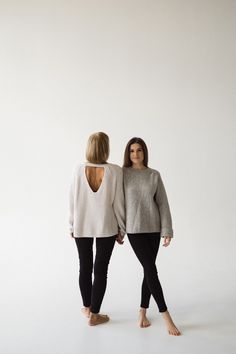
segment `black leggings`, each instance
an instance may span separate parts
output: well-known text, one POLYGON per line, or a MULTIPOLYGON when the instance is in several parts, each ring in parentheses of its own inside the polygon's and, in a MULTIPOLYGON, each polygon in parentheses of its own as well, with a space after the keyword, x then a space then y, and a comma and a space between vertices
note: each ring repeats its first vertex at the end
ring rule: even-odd
POLYGON ((89 238, 83 237, 79 238, 75 238, 76 245, 78 250, 80 266, 79 279, 79 284, 84 307, 90 307, 91 313, 99 313, 105 292, 107 283, 107 276, 108 266, 113 249, 115 244, 116 236, 112 236, 110 237, 106 237, 96 238, 96 254, 94 264, 93 263, 93 246, 94 238, 89 238), (93 266, 94 268, 94 279, 92 283, 92 276, 93 266))
POLYGON ((160 312, 164 312, 168 310, 165 302, 163 293, 161 285, 158 276, 156 265, 155 263, 160 243, 160 233, 142 233, 138 234, 128 234, 129 241, 136 255, 143 267, 144 272, 144 276, 142 285, 141 300, 141 308, 148 308, 150 300, 151 295, 153 296, 156 302, 160 312))

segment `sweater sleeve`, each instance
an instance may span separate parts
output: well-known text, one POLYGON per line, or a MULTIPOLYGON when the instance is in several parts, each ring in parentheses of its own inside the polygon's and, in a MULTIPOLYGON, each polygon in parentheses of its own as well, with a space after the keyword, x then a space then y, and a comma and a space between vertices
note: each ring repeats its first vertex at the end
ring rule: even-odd
POLYGON ((71 179, 70 187, 69 192, 69 229, 70 233, 74 233, 74 199, 75 181, 76 177, 75 170, 71 179))
POLYGON ((125 206, 124 195, 123 176, 123 170, 118 166, 116 166, 116 176, 117 178, 116 183, 116 187, 115 196, 113 204, 114 211, 118 224, 121 235, 124 236, 126 232, 125 229, 125 206))
POLYGON ((158 176, 157 190, 155 196, 155 200, 157 204, 159 210, 161 223, 161 237, 169 236, 173 238, 172 220, 169 205, 167 196, 163 182, 160 173, 158 176))

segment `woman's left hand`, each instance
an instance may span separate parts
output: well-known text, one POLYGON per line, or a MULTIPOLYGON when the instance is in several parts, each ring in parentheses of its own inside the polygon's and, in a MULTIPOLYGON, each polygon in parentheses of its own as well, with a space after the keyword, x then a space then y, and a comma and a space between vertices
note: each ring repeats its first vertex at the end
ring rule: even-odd
POLYGON ((169 246, 171 241, 172 237, 168 236, 166 236, 165 235, 164 240, 163 246, 165 247, 169 246))
POLYGON ((116 239, 116 240, 119 244, 123 244, 124 243, 123 238, 124 240, 124 236, 123 236, 119 233, 118 232, 116 239))

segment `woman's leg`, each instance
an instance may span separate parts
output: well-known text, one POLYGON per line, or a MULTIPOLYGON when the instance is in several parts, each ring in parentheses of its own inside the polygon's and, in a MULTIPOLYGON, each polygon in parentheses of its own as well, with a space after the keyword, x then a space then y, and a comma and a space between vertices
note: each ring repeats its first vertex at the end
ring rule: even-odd
MULTIPOLYGON (((144 275, 146 283, 158 306, 160 312, 165 312, 167 309, 161 285, 159 280, 154 258, 151 250, 150 252, 149 238, 148 234, 137 234, 133 235, 129 234, 128 237, 131 245, 136 255, 143 267, 144 271, 144 275)), ((147 293, 145 293, 145 301, 149 301, 148 298, 147 293)), ((143 305, 147 306, 150 304, 145 302, 143 305)))
MULTIPOLYGON (((160 242, 160 233, 151 233, 145 235, 146 239, 147 247, 148 247, 150 256, 153 262, 156 262, 156 259, 159 248, 160 242)), ((147 281, 144 274, 141 293, 141 303, 140 307, 144 309, 150 308, 149 307, 151 293, 147 284, 147 281)))
MULTIPOLYGON (((147 285, 156 302, 166 324, 167 329, 169 334, 177 336, 181 334, 177 327, 175 325, 167 309, 164 298, 162 289, 159 280, 155 264, 155 259, 151 255, 157 254, 160 242, 160 238, 157 243, 156 240, 152 238, 153 234, 146 235, 148 234, 138 234, 134 235, 128 235, 129 240, 134 251, 137 257, 142 265, 144 269, 144 276, 146 283, 144 282, 144 296, 142 299, 142 303, 145 307, 141 309, 141 320, 144 320, 141 323, 145 324, 145 320, 149 322, 146 317, 146 308, 148 307, 149 303, 148 291, 145 287, 147 285), (150 251, 151 244, 154 247, 155 251, 150 251)), ((150 324, 145 325, 140 327, 146 327, 150 324)))
POLYGON ((79 276, 79 285, 82 298, 84 307, 83 312, 89 317, 91 303, 92 285, 92 281, 93 259, 93 238, 75 238, 75 240, 78 252, 79 258, 80 267, 79 276))
MULTIPOLYGON (((147 284, 147 283, 146 279, 144 274, 142 285, 141 294, 141 301, 139 313, 139 326, 143 328, 149 327, 151 324, 149 320, 146 315, 147 310, 149 307, 151 293, 147 284)), ((150 233, 152 234, 148 234, 144 237, 147 237, 149 250, 153 260, 155 263, 160 243, 160 233, 150 233)))
POLYGON ((111 255, 114 247, 116 236, 112 236, 110 237, 106 237, 96 238, 96 254, 94 266, 94 280, 92 288, 91 305, 91 311, 92 315, 91 315, 89 324, 92 325, 99 324, 105 322, 109 320, 108 316, 99 315, 100 309, 102 303, 106 288, 107 282, 107 277, 108 267, 111 255))

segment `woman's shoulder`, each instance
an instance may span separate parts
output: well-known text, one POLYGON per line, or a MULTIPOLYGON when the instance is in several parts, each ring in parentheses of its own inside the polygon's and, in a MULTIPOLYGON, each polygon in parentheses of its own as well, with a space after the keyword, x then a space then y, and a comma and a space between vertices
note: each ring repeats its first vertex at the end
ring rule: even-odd
POLYGON ((122 169, 119 165, 111 163, 107 163, 106 165, 112 170, 114 171, 121 172, 122 172, 122 169))
POLYGON ((150 173, 152 173, 157 176, 159 177, 160 176, 160 172, 157 170, 149 167, 150 173))
POLYGON ((74 165, 73 172, 73 173, 77 175, 84 169, 85 163, 77 163, 74 165))
POLYGON ((122 179, 123 179, 123 175, 122 168, 116 164, 111 163, 107 163, 106 166, 106 172, 113 180, 122 179))

